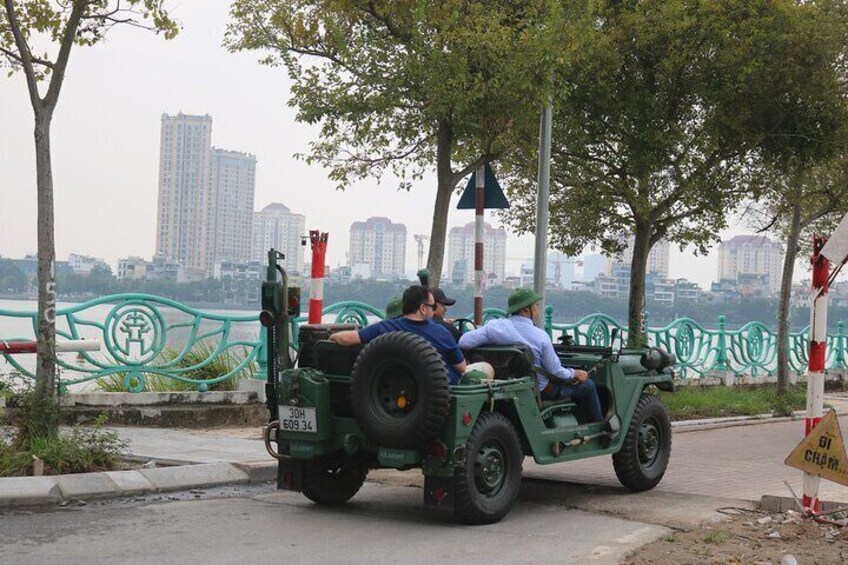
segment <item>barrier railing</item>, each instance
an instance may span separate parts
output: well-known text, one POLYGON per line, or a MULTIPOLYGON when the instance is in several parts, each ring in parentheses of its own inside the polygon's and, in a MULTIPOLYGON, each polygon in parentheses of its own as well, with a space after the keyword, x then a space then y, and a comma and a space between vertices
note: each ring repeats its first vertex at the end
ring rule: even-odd
MULTIPOLYGON (((185 387, 205 391, 233 378, 248 375, 263 378, 265 366, 265 332, 259 331, 258 312, 241 315, 204 312, 162 297, 140 294, 122 294, 108 296, 57 310, 57 340, 97 339, 104 344, 100 353, 85 352, 58 355, 60 391, 92 381, 108 379, 127 391, 149 390, 149 381, 157 377, 182 383, 185 387)), ((677 355, 676 373, 685 378, 699 377, 715 371, 726 371, 738 375, 760 376, 773 373, 776 367, 777 334, 760 322, 750 322, 737 329, 727 329, 725 317, 721 315, 715 329, 707 328, 688 318, 678 319, 663 327, 647 327, 648 344, 665 348, 677 355)), ((612 329, 617 328, 623 340, 627 339, 627 327, 605 314, 592 314, 572 323, 553 322, 553 308, 547 306, 544 316, 544 327, 555 342, 565 333, 578 345, 611 345, 612 329)), ((384 310, 356 301, 343 301, 323 308, 324 321, 328 323, 349 323, 362 326, 385 317, 384 310)), ((18 321, 19 335, 0 335, 0 339, 10 341, 34 339, 37 325, 37 313, 0 309, 0 321, 18 321), (29 330, 23 332, 20 322, 29 330)), ((838 322, 836 334, 828 337, 827 369, 848 369, 848 342, 843 323, 838 322)), ((800 372, 806 368, 808 329, 790 334, 789 363, 791 369, 800 372)), ((34 378, 33 367, 26 366, 24 359, 0 353, 14 371, 27 378, 34 378)), ((501 308, 486 308, 484 312, 484 322, 507 315, 501 308)), ((297 348, 298 326, 306 321, 306 315, 292 319, 293 347, 297 348)))

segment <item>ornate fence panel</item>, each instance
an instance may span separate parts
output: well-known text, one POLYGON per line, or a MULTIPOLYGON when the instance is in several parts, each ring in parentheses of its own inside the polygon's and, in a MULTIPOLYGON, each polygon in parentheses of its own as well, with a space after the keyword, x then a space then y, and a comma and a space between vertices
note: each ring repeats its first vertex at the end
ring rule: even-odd
MULTIPOLYGON (((777 334, 760 322, 752 321, 735 330, 727 330, 725 316, 720 316, 715 329, 707 328, 688 318, 678 319, 663 327, 648 327, 646 331, 649 345, 661 347, 677 355, 676 371, 682 378, 702 376, 713 371, 729 371, 736 375, 762 376, 775 373, 777 365, 777 334)), ((626 342, 628 333, 627 328, 615 320, 603 314, 594 314, 586 316, 574 323, 552 323, 552 309, 547 307, 545 328, 555 341, 563 334, 570 334, 575 344, 610 346, 611 329, 616 328, 621 332, 622 342, 626 342)), ((828 335, 826 367, 831 370, 848 368, 848 339, 844 332, 844 323, 839 321, 835 335, 828 335)), ((791 332, 789 336, 788 359, 790 370, 803 373, 807 368, 809 331, 807 327, 799 332, 791 332)))
MULTIPOLYGON (((148 380, 156 376, 204 391, 235 376, 254 373, 262 344, 258 331, 258 313, 236 316, 202 312, 166 298, 141 294, 122 294, 109 296, 58 310, 56 316, 56 339, 97 339, 103 344, 101 351, 57 356, 60 391, 64 392, 68 387, 92 381, 107 379, 131 392, 145 391, 148 380)), ((17 335, 2 335, 8 341, 35 339, 38 313, 0 310, 0 317, 15 318, 26 321, 31 331, 17 335)), ((24 377, 34 378, 34 372, 24 359, 4 354, 5 360, 24 377)))
MULTIPOLYGON (((57 315, 57 339, 99 339, 103 344, 102 351, 60 355, 57 360, 60 371, 60 390, 93 381, 111 380, 114 386, 131 391, 145 390, 152 379, 158 378, 202 391, 237 376, 254 375, 264 379, 266 334, 259 326, 257 313, 234 315, 202 312, 166 298, 140 294, 121 294, 101 298, 58 310, 57 315)), ((707 328, 688 318, 678 319, 663 327, 646 327, 648 344, 666 349, 677 356, 676 373, 685 378, 699 377, 714 371, 729 371, 736 375, 761 376, 775 372, 777 361, 777 340, 775 332, 759 322, 752 321, 737 329, 727 329, 725 318, 721 315, 715 328, 707 328)), ((577 345, 617 346, 627 340, 628 328, 605 314, 588 315, 573 323, 553 323, 553 309, 549 306, 544 313, 544 327, 555 342, 567 333, 577 345), (618 330, 620 342, 610 344, 614 328, 618 330)), ((350 323, 361 327, 384 318, 385 311, 357 301, 346 301, 327 306, 323 311, 325 323, 350 323)), ((827 369, 848 369, 848 341, 843 322, 838 322, 836 334, 828 336, 827 369)), ((35 339, 37 321, 36 312, 0 310, 0 319, 18 321, 19 335, 0 335, 6 341, 35 339)), ((789 367, 801 373, 806 369, 808 332, 808 328, 789 335, 789 367)), ((8 364, 24 377, 33 378, 33 369, 21 358, 2 354, 8 364)), ((293 348, 298 346, 298 327, 307 320, 302 316, 291 320, 293 348)), ((484 323, 507 315, 502 309, 485 308, 484 323)))

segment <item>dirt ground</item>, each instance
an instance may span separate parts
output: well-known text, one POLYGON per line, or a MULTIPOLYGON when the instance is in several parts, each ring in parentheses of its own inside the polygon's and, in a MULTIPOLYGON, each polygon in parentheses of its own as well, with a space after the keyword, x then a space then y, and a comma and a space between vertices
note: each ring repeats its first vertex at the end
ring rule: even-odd
MULTIPOLYGON (((797 512, 792 511, 773 513, 755 510, 726 508, 721 511, 729 517, 723 521, 686 532, 677 532, 639 549, 623 562, 629 565, 661 564, 665 565, 702 564, 789 565, 836 564, 843 565, 848 563, 848 526, 839 526, 820 524, 804 518, 797 512)), ((843 514, 834 516, 844 518, 843 514)))

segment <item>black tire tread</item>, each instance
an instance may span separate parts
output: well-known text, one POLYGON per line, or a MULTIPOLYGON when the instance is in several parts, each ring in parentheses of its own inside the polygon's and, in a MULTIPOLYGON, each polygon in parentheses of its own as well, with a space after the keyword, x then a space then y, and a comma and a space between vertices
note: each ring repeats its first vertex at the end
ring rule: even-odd
POLYGON ((343 459, 344 471, 342 475, 331 477, 326 474, 326 466, 330 460, 327 456, 311 459, 306 464, 303 477, 302 492, 308 499, 318 504, 333 505, 343 504, 352 498, 362 487, 368 472, 368 466, 360 461, 352 459, 343 459))
POLYGON ((454 514, 460 522, 471 525, 480 525, 498 522, 507 514, 514 504, 519 494, 524 454, 522 450, 520 437, 509 419, 501 413, 493 412, 482 412, 478 418, 466 443, 466 465, 456 471, 454 493, 454 514), (498 433, 503 433, 507 449, 512 452, 507 455, 516 468, 515 473, 510 479, 516 483, 511 486, 511 492, 494 508, 483 508, 476 500, 477 494, 473 479, 469 480, 468 474, 471 469, 472 475, 476 451, 473 447, 480 444, 486 435, 492 433, 493 428, 498 433))
POLYGON ((640 397, 629 426, 621 449, 612 456, 615 473, 622 485, 634 492, 639 492, 652 489, 661 481, 665 473, 671 454, 671 428, 670 421, 666 407, 659 397, 650 393, 643 393, 640 397), (638 436, 642 421, 646 414, 659 410, 663 436, 667 445, 664 449, 664 464, 660 473, 652 477, 646 476, 640 465, 638 457, 638 436))
POLYGON ((450 399, 449 382, 443 358, 427 340, 417 335, 407 332, 391 332, 377 337, 366 345, 354 363, 351 380, 351 396, 357 421, 369 439, 377 444, 388 447, 405 448, 418 447, 435 438, 441 430, 447 416, 450 399), (430 396, 420 421, 415 424, 413 433, 405 437, 399 436, 396 429, 383 429, 364 415, 364 410, 356 408, 363 405, 368 397, 368 388, 370 384, 367 372, 371 359, 387 351, 402 351, 405 357, 417 360, 429 377, 430 396))

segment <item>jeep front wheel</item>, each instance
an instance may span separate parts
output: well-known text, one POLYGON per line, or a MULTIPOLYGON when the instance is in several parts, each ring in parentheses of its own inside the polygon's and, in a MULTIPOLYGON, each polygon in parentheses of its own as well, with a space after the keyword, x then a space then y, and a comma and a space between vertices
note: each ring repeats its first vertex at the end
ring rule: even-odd
POLYGON ((457 470, 455 477, 455 492, 454 513, 461 522, 469 524, 489 524, 499 521, 509 512, 518 496, 520 488, 523 458, 523 453, 519 437, 511 422, 501 413, 484 412, 479 417, 466 444, 466 461, 464 467, 457 470))
POLYGON ((358 492, 364 482, 369 467, 362 461, 347 456, 343 453, 333 453, 310 460, 306 464, 303 479, 302 492, 308 499, 320 504, 341 504, 346 502, 358 492))
POLYGON ((668 465, 671 449, 671 425, 668 413, 661 399, 652 394, 644 393, 640 398, 632 418, 621 450, 612 456, 615 472, 622 485, 632 491, 644 491, 653 488, 661 481, 668 465))

